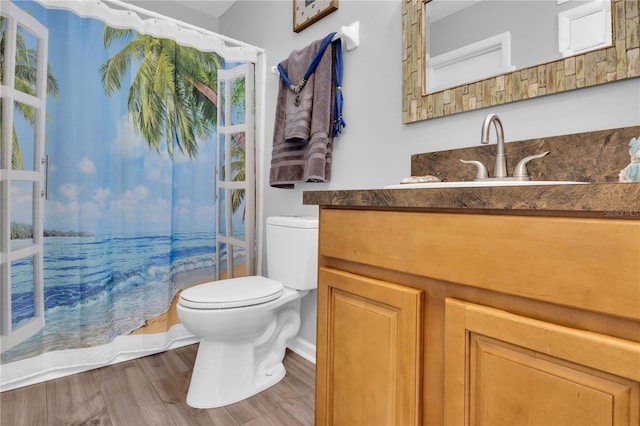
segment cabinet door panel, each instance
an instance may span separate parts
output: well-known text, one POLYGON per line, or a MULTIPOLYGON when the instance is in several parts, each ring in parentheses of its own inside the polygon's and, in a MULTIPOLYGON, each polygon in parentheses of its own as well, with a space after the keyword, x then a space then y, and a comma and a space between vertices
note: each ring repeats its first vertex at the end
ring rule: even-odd
POLYGON ((326 268, 320 268, 318 296, 318 337, 316 423, 335 425, 350 424, 403 425, 416 424, 420 421, 421 349, 423 291, 326 268))
POLYGON ((498 424, 527 425, 640 425, 640 343, 560 326, 515 315, 500 310, 451 299, 446 299, 445 363, 445 424, 493 425, 498 424))

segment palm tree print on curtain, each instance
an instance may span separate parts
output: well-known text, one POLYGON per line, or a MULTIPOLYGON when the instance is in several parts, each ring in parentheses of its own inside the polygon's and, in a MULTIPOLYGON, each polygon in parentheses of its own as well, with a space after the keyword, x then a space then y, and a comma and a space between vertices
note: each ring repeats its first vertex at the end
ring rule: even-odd
MULTIPOLYGON (((215 90, 217 86, 217 69, 223 65, 223 61, 216 53, 206 52, 180 45, 171 40, 140 34, 132 30, 104 27, 103 42, 106 49, 117 39, 128 40, 125 46, 102 65, 100 72, 106 95, 110 96, 122 88, 122 80, 134 63, 139 63, 129 90, 127 107, 136 131, 143 135, 150 148, 158 151, 163 139, 167 140, 166 148, 169 156, 173 157, 176 148, 191 159, 197 155, 199 139, 210 136, 217 123, 218 95, 215 90)), ((231 152, 234 172, 233 181, 244 181, 245 148, 244 133, 237 133, 232 136, 232 148, 231 152)), ((243 105, 245 90, 243 82, 234 86, 231 101, 233 105, 243 105)), ((232 192, 232 207, 234 212, 242 205, 244 190, 237 190, 232 192)))

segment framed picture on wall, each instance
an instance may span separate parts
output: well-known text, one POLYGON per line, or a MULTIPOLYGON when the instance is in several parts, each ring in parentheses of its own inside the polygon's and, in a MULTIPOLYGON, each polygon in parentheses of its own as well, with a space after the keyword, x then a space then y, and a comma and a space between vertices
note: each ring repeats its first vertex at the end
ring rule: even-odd
POLYGON ((295 32, 299 32, 306 28, 327 15, 338 9, 338 0, 293 0, 293 29, 295 32))

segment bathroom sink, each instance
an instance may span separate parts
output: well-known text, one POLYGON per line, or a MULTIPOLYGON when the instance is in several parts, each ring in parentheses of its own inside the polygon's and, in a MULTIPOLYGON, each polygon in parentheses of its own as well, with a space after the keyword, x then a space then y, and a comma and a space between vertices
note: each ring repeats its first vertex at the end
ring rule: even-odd
POLYGON ((588 184, 590 182, 566 181, 525 181, 509 180, 505 181, 495 180, 489 180, 485 181, 470 181, 448 182, 417 183, 407 184, 398 184, 385 186, 384 189, 438 188, 453 188, 476 187, 518 186, 556 185, 588 184))

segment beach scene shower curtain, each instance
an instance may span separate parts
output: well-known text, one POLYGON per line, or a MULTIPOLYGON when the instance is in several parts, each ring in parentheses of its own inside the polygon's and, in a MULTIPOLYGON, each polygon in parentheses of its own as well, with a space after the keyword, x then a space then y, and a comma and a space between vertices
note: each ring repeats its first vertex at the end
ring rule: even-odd
MULTIPOLYGON (((2 143, 0 147, 1 252, 0 263, 0 377, 2 390, 194 342, 194 338, 180 324, 174 308, 180 290, 219 277, 253 273, 255 206, 253 160, 253 63, 230 62, 214 51, 205 51, 122 26, 112 26, 99 19, 83 17, 71 11, 47 7, 45 2, 3 0, 0 30, 2 97, 2 143)), ((132 14, 124 9, 116 11, 124 16, 132 14)))

